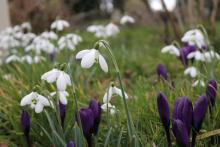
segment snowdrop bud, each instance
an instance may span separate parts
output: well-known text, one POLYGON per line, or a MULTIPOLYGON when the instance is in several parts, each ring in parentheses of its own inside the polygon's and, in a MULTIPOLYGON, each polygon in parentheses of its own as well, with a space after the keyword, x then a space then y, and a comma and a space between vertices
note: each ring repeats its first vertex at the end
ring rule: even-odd
POLYGON ((179 119, 174 119, 172 123, 172 127, 173 133, 176 139, 178 145, 182 147, 188 147, 190 146, 189 141, 189 136, 187 128, 185 124, 179 119))
POLYGON ((207 85, 206 91, 206 95, 210 102, 211 102, 212 106, 216 105, 215 104, 216 97, 217 91, 217 82, 214 80, 210 80, 207 85))
POLYGON ((74 141, 69 141, 67 145, 67 147, 76 147, 76 145, 74 141))
POLYGON ((158 64, 157 67, 156 71, 157 70, 158 77, 160 78, 161 77, 163 79, 168 80, 168 76, 167 71, 163 64, 158 64))
POLYGON ((184 123, 187 129, 188 133, 190 133, 190 129, 192 125, 193 113, 193 109, 191 101, 186 97, 181 97, 179 98, 175 101, 173 113, 173 120, 179 119, 180 120, 184 123))

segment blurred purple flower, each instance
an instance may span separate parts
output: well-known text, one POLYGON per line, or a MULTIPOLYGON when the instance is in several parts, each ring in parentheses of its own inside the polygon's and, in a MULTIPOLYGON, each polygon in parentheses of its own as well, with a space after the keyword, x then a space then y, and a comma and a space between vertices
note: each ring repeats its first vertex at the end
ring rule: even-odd
POLYGON ((67 147, 76 147, 76 145, 74 141, 69 141, 67 145, 67 147))
POLYGON ((189 136, 187 128, 184 122, 183 122, 179 119, 173 119, 172 124, 172 129, 178 145, 182 147, 188 147, 190 146, 189 141, 189 136))
POLYGON ((168 146, 171 146, 170 133, 170 112, 169 107, 166 96, 161 92, 160 92, 157 97, 157 104, 158 110, 160 117, 162 123, 165 129, 167 138, 168 146))
POLYGON ((157 71, 158 76, 160 79, 160 77, 166 80, 168 79, 168 76, 167 71, 163 64, 158 64, 157 67, 156 71, 157 71))
POLYGON ((207 85, 206 94, 206 95, 210 102, 213 107, 215 104, 216 97, 217 91, 217 82, 214 80, 210 80, 207 85))
POLYGON ((180 120, 185 124, 189 135, 190 133, 190 129, 192 125, 193 115, 193 109, 191 101, 186 97, 181 97, 179 98, 175 101, 173 113, 173 120, 179 119, 180 120))
POLYGON ((28 112, 27 112, 23 110, 21 116, 21 123, 22 129, 24 133, 26 140, 29 146, 30 146, 29 131, 30 133, 30 118, 28 112))
POLYGON ((180 50, 180 57, 179 57, 181 61, 185 68, 188 67, 188 61, 187 56, 192 52, 196 51, 196 47, 192 45, 186 45, 181 49, 180 50))
POLYGON ((59 101, 59 106, 60 116, 61 122, 61 126, 64 127, 64 124, 66 112, 66 105, 65 105, 60 102, 59 101))

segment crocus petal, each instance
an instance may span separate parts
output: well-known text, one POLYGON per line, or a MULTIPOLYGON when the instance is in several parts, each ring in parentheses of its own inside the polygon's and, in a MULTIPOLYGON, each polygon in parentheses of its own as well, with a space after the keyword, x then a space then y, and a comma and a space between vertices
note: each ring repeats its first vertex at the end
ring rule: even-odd
POLYGON ((83 50, 77 53, 76 55, 76 59, 80 59, 84 57, 86 54, 90 52, 90 50, 86 49, 84 50, 83 50))
POLYGON ((105 59, 104 58, 101 54, 99 54, 99 58, 98 56, 100 66, 103 71, 107 73, 108 71, 108 66, 105 59))
POLYGON ((156 70, 159 78, 160 77, 161 77, 166 80, 168 79, 168 76, 167 71, 163 64, 158 64, 156 70))
POLYGON ((76 145, 74 141, 69 141, 67 145, 67 147, 76 147, 76 145))
POLYGON ((82 68, 90 68, 95 62, 96 56, 95 58, 96 54, 96 50, 90 50, 92 51, 88 51, 90 52, 88 53, 84 56, 83 57, 81 63, 82 68))

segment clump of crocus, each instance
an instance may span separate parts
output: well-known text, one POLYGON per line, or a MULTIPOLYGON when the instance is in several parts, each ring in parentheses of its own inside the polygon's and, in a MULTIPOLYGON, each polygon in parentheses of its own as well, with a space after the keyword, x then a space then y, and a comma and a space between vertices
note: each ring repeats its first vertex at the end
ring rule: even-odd
POLYGON ((26 139, 28 146, 31 146, 30 137, 29 138, 30 126, 30 118, 28 112, 27 112, 23 110, 21 116, 21 123, 22 129, 24 133, 24 135, 26 139))
POLYGON ((64 126, 64 124, 66 112, 66 105, 65 105, 60 102, 59 103, 59 107, 60 117, 62 129, 64 126))
POLYGON ((191 147, 194 147, 195 146, 195 142, 196 136, 200 129, 201 129, 202 123, 205 117, 206 112, 208 108, 208 100, 205 94, 201 96, 200 96, 196 102, 194 107, 193 116, 193 128, 192 143, 191 147))
POLYGON ((206 91, 206 95, 209 100, 209 101, 212 107, 213 106, 215 105, 216 96, 217 92, 217 82, 214 80, 210 80, 207 85, 206 91))
POLYGON ((157 104, 158 110, 160 117, 161 121, 166 132, 168 147, 171 147, 170 132, 170 112, 169 107, 166 96, 161 92, 160 92, 157 97, 157 104))
MULTIPOLYGON (((83 132, 84 135, 87 141, 89 147, 92 147, 92 135, 96 135, 98 131, 99 124, 101 119, 101 108, 100 103, 99 105, 95 99, 92 99, 88 108, 81 108, 79 112, 80 121, 82 126, 83 132)), ((79 121, 77 118, 77 122, 79 123, 79 121)))
POLYGON ((168 80, 168 74, 166 69, 164 65, 162 64, 158 64, 156 69, 158 77, 164 79, 164 80, 168 80))
POLYGON ((74 141, 69 141, 66 147, 76 147, 76 145, 74 141))

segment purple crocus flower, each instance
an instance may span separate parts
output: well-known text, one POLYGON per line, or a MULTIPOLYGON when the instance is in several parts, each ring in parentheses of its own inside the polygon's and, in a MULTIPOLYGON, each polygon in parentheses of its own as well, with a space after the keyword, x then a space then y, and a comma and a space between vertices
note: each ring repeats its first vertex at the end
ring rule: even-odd
POLYGON ((210 102, 213 107, 215 104, 216 97, 217 91, 217 82, 214 80, 210 80, 207 85, 206 91, 206 95, 210 102))
POLYGON ((168 79, 168 76, 167 71, 163 64, 158 64, 156 69, 159 79, 160 77, 166 80, 168 79))
POLYGON ((74 141, 69 141, 67 145, 67 147, 76 147, 76 145, 74 141))
POLYGON ((64 127, 64 124, 66 112, 66 105, 65 105, 60 102, 59 101, 59 106, 60 116, 61 122, 61 126, 64 127))
POLYGON ((181 97, 179 98, 175 101, 173 113, 173 120, 179 119, 180 120, 186 125, 188 132, 189 135, 190 133, 190 129, 192 125, 193 113, 193 109, 191 101, 186 97, 181 97))
POLYGON ((195 145, 195 140, 197 133, 201 129, 202 123, 205 117, 206 112, 208 108, 208 100, 205 94, 201 96, 200 96, 196 102, 194 107, 193 116, 193 129, 194 127, 193 131, 192 142, 192 147, 196 146, 195 145))
POLYGON ((30 118, 28 112, 23 110, 21 116, 21 123, 22 129, 23 131, 28 145, 30 146, 29 131, 30 133, 30 118))
POLYGON ((192 52, 196 51, 196 47, 192 45, 187 45, 181 49, 180 50, 180 57, 179 57, 181 61, 185 68, 188 66, 188 61, 187 56, 192 52))
POLYGON ((157 104, 158 110, 160 117, 162 123, 165 129, 167 138, 168 145, 169 147, 171 146, 170 133, 170 112, 169 107, 166 96, 161 92, 160 92, 157 97, 157 104))
POLYGON ((187 127, 184 122, 183 122, 179 119, 173 119, 172 124, 172 129, 178 145, 181 147, 188 147, 190 146, 189 141, 189 136, 187 127))
POLYGON ((98 103, 97 102, 95 99, 93 99, 90 101, 89 108, 93 111, 94 115, 94 120, 93 133, 96 135, 98 131, 98 128, 100 123, 102 110, 101 107, 102 106, 98 103))

